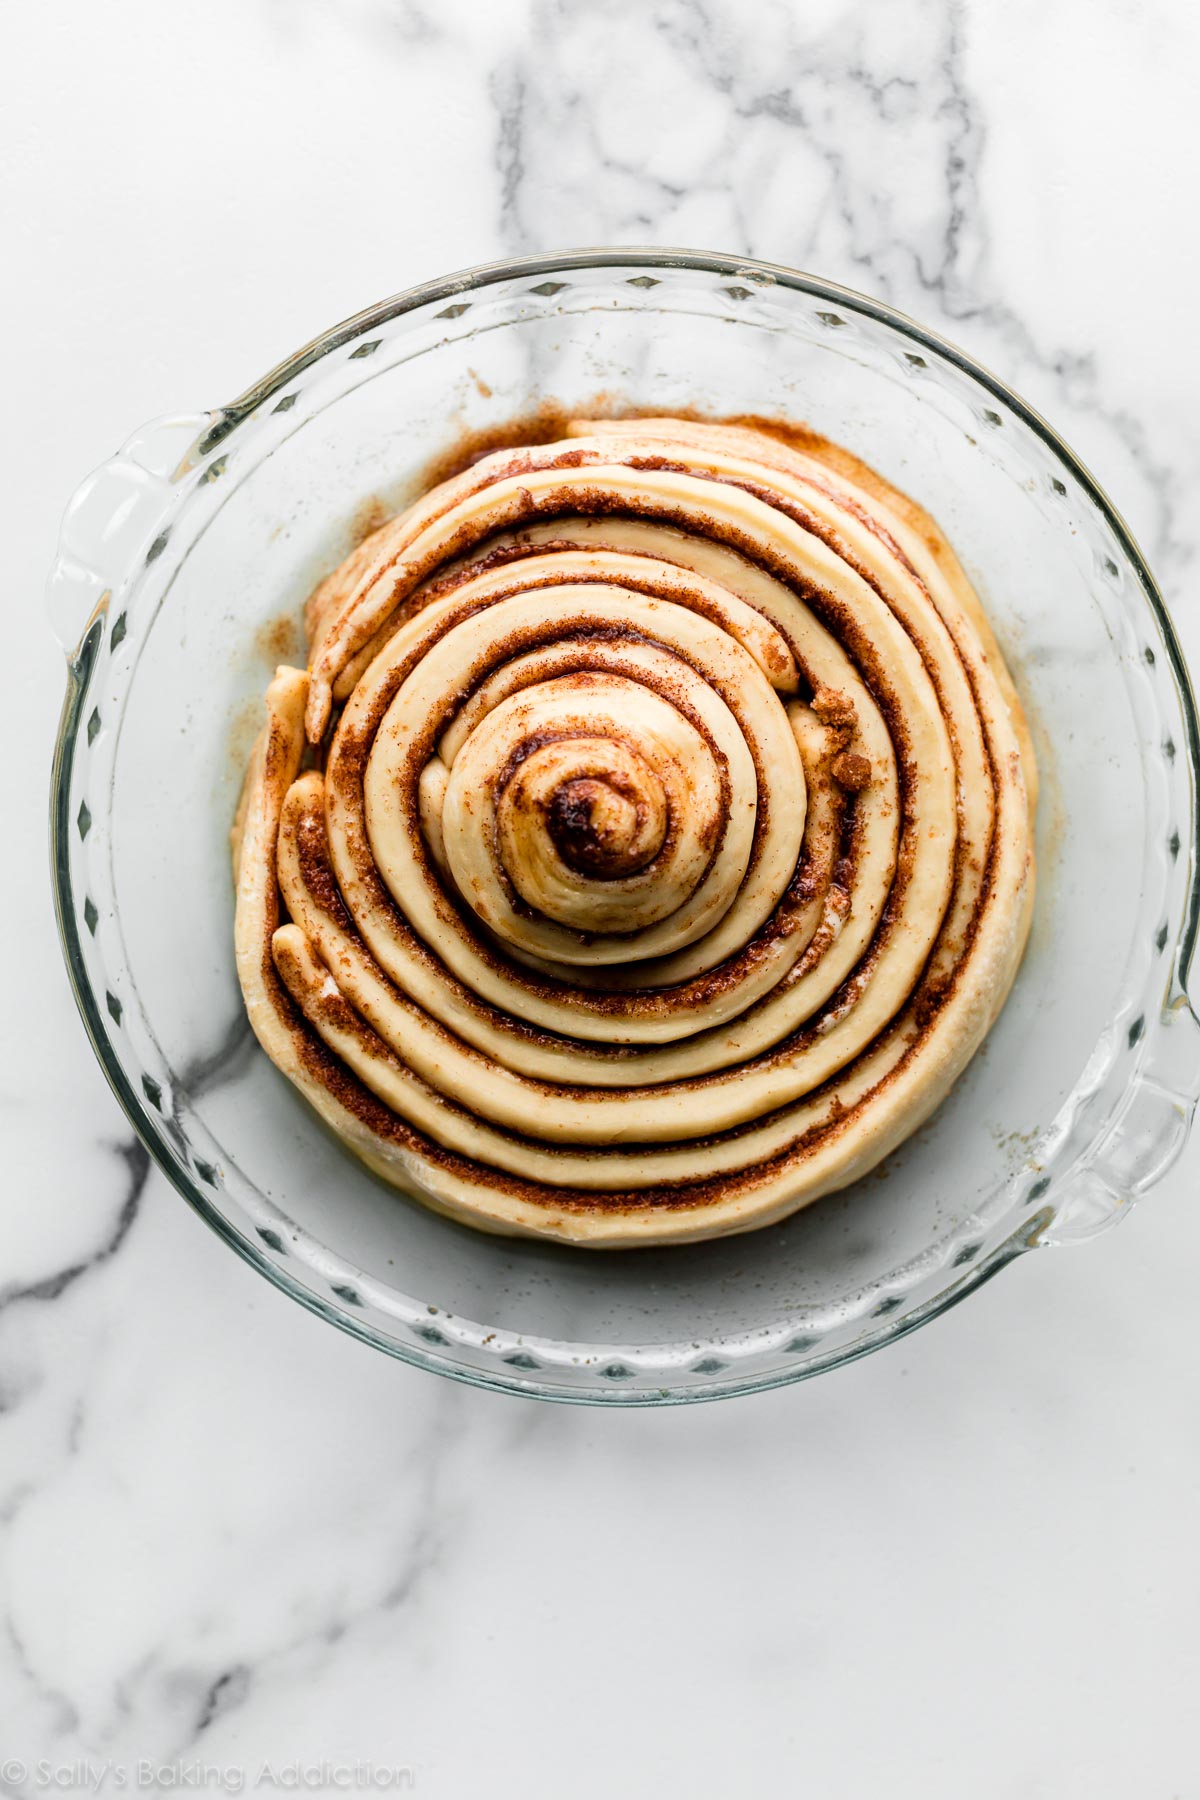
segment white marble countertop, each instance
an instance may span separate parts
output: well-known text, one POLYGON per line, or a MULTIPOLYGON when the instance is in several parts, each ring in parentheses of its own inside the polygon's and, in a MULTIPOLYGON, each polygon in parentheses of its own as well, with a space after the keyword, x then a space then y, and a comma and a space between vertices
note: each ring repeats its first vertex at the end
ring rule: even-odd
POLYGON ((794 1390, 664 1414, 552 1408, 467 1390, 392 1363, 306 1314, 231 1256, 148 1167, 87 1049, 60 963, 45 863, 45 772, 64 676, 38 600, 62 507, 76 481, 145 418, 220 402, 329 322, 420 278, 515 250, 617 241, 723 247, 815 270, 888 299, 963 343, 1050 415, 1131 517, 1195 657, 1200 452, 1191 336, 1200 269, 1194 84, 1200 23, 1174 0, 893 0, 594 0, 112 0, 48 0, 4 13, 3 218, 7 282, 0 560, 9 621, 7 845, 3 929, 9 1028, 0 1039, 0 1790, 271 1790, 317 1765, 315 1792, 381 1787, 389 1770, 419 1793, 460 1799, 789 1793, 807 1800, 1185 1800, 1200 1795, 1196 1336, 1200 1145, 1126 1224, 1089 1246, 1031 1257, 945 1318, 882 1355, 794 1390))

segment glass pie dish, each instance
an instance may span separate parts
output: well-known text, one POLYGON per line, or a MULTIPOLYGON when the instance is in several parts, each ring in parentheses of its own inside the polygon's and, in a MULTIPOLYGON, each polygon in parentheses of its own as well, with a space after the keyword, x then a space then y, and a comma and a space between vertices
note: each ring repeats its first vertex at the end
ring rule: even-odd
POLYGON ((1178 643, 1154 582, 1119 515, 1069 450, 1028 406, 953 347, 874 300, 782 268, 707 254, 620 250, 523 259, 426 283, 331 329, 227 407, 152 423, 82 485, 69 506, 48 594, 52 624, 68 658, 68 688, 53 770, 52 839, 59 925, 74 989, 97 1056, 133 1125, 175 1187, 225 1240, 281 1288, 342 1328, 411 1363, 482 1385, 554 1399, 649 1405, 752 1391, 814 1374, 897 1338, 965 1296, 1027 1249, 1083 1240, 1117 1221, 1181 1153, 1200 1089, 1200 1033, 1186 987, 1196 930, 1196 713, 1178 643), (982 596, 1031 719, 1042 774, 1037 917, 1016 987, 985 1045, 934 1117, 869 1178, 777 1225, 705 1244, 589 1254, 558 1244, 484 1236, 397 1195, 346 1154, 257 1047, 245 1018, 234 967, 228 833, 264 687, 275 663, 303 659, 300 614, 308 592, 366 530, 399 508, 457 444, 541 408, 773 416, 805 423, 860 456, 937 518, 982 596))

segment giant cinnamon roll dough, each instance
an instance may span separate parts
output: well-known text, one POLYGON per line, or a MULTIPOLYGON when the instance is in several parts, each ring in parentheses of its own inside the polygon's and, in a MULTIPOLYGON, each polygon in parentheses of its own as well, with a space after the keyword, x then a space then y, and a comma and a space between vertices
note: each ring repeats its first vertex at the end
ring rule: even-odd
POLYGON ((237 969, 260 1043, 350 1149, 395 1186, 481 1228, 603 1246, 693 1240, 762 1226, 862 1176, 925 1120, 972 1057, 1003 1003, 1024 947, 1032 906, 1034 765, 1020 705, 976 595, 933 520, 844 451, 804 433, 656 418, 572 422, 560 440, 488 453, 367 538, 307 604, 308 668, 277 671, 235 829, 237 969))

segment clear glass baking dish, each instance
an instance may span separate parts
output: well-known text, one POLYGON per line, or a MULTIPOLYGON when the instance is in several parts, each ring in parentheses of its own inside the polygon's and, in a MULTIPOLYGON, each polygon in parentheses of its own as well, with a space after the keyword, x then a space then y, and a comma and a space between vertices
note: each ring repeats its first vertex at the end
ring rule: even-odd
POLYGON ((152 423, 82 485, 68 508, 48 596, 52 623, 68 657, 68 687, 53 769, 52 842, 61 939, 84 1021, 117 1097, 157 1163, 204 1220, 270 1280, 333 1323, 406 1361, 478 1384, 554 1399, 646 1405, 743 1393, 815 1374, 895 1339, 944 1310, 1029 1249, 1083 1240, 1117 1221, 1181 1153, 1200 1088, 1200 1033, 1185 987, 1197 928, 1196 712, 1178 643, 1154 581, 1118 513, 1070 451, 1029 407, 955 348, 879 303, 801 273, 717 255, 624 250, 562 253, 481 268, 411 289, 328 331, 226 408, 152 423), (316 580, 462 436, 545 405, 788 416, 845 444, 934 513, 981 591, 1031 715, 1044 779, 1039 828, 1040 896, 1030 948, 1011 999, 983 1049, 933 1120, 866 1182, 762 1232, 704 1245, 601 1254, 481 1236, 381 1185, 338 1146, 250 1038, 234 973, 228 828, 271 668, 300 654, 299 608, 316 580))

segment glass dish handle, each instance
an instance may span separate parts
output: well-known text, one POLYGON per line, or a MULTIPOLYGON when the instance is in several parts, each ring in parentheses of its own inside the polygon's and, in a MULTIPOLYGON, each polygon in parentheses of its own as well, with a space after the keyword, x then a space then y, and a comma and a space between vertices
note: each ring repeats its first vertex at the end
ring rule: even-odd
POLYGON ((181 481, 196 468, 203 445, 221 415, 208 413, 171 415, 153 421, 131 436, 118 452, 80 483, 68 505, 61 525, 57 555, 48 580, 46 602, 51 627, 69 661, 73 661, 93 620, 106 610, 115 587, 125 574, 152 556, 181 481))
MULTIPOLYGON (((1092 1155, 1069 1175, 1057 1199, 1053 1220, 1038 1236, 1038 1244, 1055 1246, 1087 1241, 1112 1226, 1175 1165, 1188 1141, 1200 1092, 1200 1024, 1185 986, 1191 972, 1184 967, 1182 945, 1164 1011, 1153 1025, 1135 1078, 1117 1109, 1109 1129, 1092 1155)), ((1132 1047, 1147 1028, 1147 1021, 1135 1020, 1123 1027, 1132 1047)))

